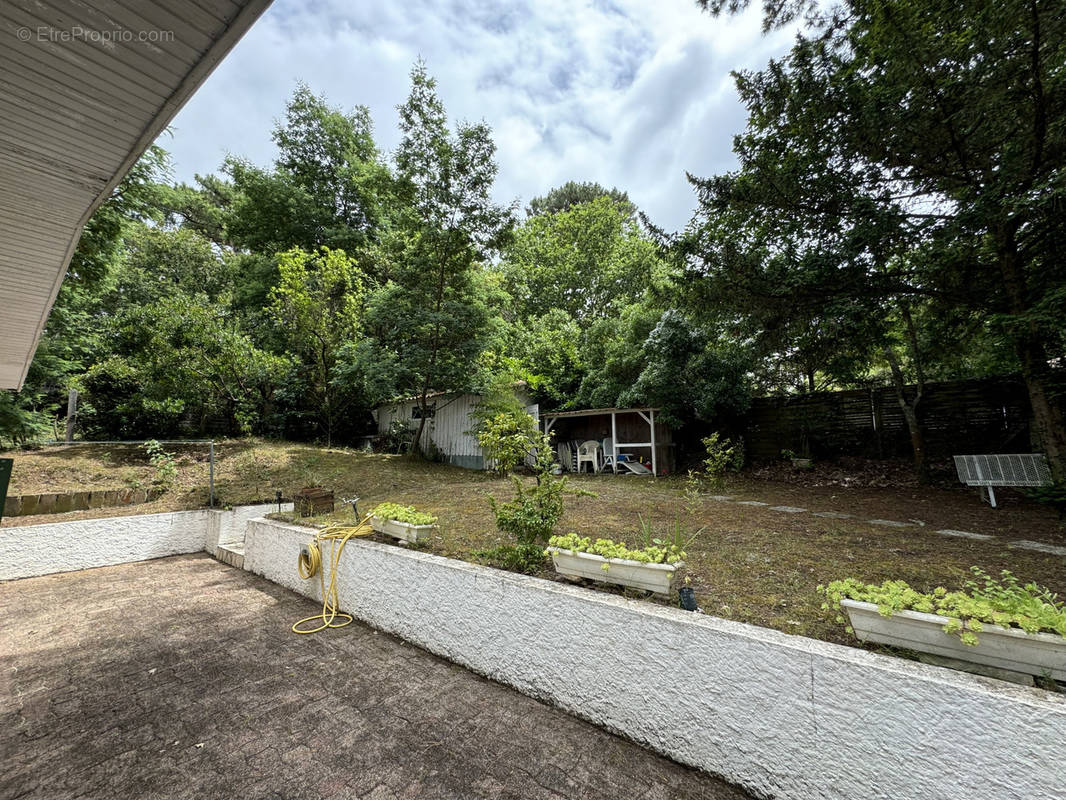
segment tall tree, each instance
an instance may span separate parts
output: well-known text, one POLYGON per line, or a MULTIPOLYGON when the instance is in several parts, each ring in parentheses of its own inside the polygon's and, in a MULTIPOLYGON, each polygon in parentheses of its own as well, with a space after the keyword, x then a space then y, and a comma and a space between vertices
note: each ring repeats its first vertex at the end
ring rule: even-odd
POLYGON ((338 380, 338 359, 342 348, 357 339, 359 321, 363 312, 364 278, 354 261, 342 251, 323 248, 317 255, 294 249, 278 255, 280 281, 272 291, 271 313, 281 328, 289 349, 300 365, 300 373, 320 430, 328 447, 332 445, 335 430, 341 417, 354 401, 350 388, 338 380))
MULTIPOLYGON (((813 257, 827 259, 820 284, 826 296, 853 298, 885 309, 929 297, 941 307, 994 323, 1011 342, 1029 393, 1037 432, 1057 480, 1066 480, 1066 432, 1061 403, 1066 353, 1066 217, 1060 212, 1066 196, 1066 19, 1054 0, 1009 0, 991 5, 981 0, 851 0, 810 16, 810 33, 799 38, 789 56, 760 73, 738 75, 738 89, 751 114, 747 133, 737 141, 741 172, 719 180, 697 181, 703 222, 729 208, 765 231, 773 224, 783 229, 766 255, 811 267, 813 257)), ((769 4, 768 24, 778 23, 806 3, 769 4)), ((703 2, 711 11, 732 10, 747 4, 734 0, 703 2)), ((805 286, 815 288, 817 270, 806 270, 805 286)), ((751 253, 749 243, 734 238, 733 250, 751 253)))
POLYGON ((638 300, 665 277, 665 269, 656 246, 619 203, 604 194, 568 208, 531 217, 519 226, 500 266, 506 288, 513 298, 520 318, 541 316, 559 308, 577 320, 612 317, 623 307, 638 300))
POLYGON ((493 204, 490 193, 497 171, 492 133, 485 123, 457 125, 454 135, 449 132, 444 108, 436 93, 436 83, 420 60, 411 71, 412 87, 407 101, 399 107, 401 140, 395 155, 398 199, 402 202, 394 230, 376 250, 378 260, 388 265, 389 281, 370 298, 366 325, 373 338, 367 349, 367 362, 376 370, 378 386, 389 385, 394 392, 416 395, 422 413, 412 446, 416 453, 429 411, 429 393, 468 388, 475 377, 473 370, 484 344, 489 320, 488 306, 478 292, 477 266, 499 247, 512 225, 513 209, 493 204))
POLYGON ((602 197, 608 197, 617 205, 627 218, 634 218, 638 209, 630 200, 627 193, 616 188, 607 189, 596 182, 581 182, 569 181, 561 186, 551 189, 546 195, 533 198, 526 210, 526 214, 530 217, 567 211, 578 205, 596 200, 602 197))

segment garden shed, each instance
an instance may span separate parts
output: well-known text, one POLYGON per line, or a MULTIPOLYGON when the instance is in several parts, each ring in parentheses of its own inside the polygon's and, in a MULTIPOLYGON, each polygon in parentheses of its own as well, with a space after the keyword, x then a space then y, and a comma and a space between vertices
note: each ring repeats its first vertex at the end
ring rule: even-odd
MULTIPOLYGON (((475 436, 472 431, 477 422, 472 414, 483 398, 478 393, 448 393, 439 392, 430 394, 428 415, 419 448, 428 458, 438 458, 446 463, 472 469, 484 469, 488 466, 475 436)), ((408 397, 378 407, 373 413, 379 435, 387 435, 394 423, 401 423, 413 432, 419 424, 421 411, 417 397, 408 397)), ((539 406, 531 403, 523 385, 515 389, 516 397, 531 415, 539 421, 539 406)))
POLYGON ((674 448, 671 428, 656 417, 657 408, 641 408, 607 408, 552 412, 543 414, 542 418, 544 432, 553 433, 556 442, 607 441, 607 446, 603 448, 605 456, 610 456, 613 463, 619 463, 619 455, 630 454, 649 465, 654 476, 674 472, 674 448))

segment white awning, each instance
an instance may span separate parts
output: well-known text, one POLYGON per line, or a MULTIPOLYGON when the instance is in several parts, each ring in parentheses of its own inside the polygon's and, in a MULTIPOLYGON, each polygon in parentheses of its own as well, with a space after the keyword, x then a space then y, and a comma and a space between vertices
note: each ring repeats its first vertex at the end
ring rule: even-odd
POLYGON ((5 0, 0 6, 0 389, 20 389, 84 224, 220 61, 269 5, 271 0, 141 0, 131 3, 61 0, 5 0))

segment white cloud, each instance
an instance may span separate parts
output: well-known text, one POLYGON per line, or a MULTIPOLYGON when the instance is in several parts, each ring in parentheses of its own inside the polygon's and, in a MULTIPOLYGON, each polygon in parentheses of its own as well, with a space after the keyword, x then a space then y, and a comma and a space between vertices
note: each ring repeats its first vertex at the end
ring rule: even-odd
POLYGON ((379 145, 388 150, 397 143, 395 107, 407 96, 409 68, 418 56, 425 58, 451 119, 484 120, 493 127, 501 167, 495 193, 500 201, 528 200, 568 180, 592 180, 622 189, 659 224, 671 229, 683 226, 694 204, 684 171, 706 176, 732 168, 731 142, 746 120, 728 71, 757 68, 788 48, 791 32, 762 36, 758 6, 737 18, 714 19, 699 11, 694 0, 534 0, 504 4, 481 0, 365 2, 276 0, 174 121, 174 135, 160 142, 173 153, 178 178, 216 171, 227 151, 265 165, 276 155, 269 134, 299 79, 338 106, 368 105, 374 117, 379 145))

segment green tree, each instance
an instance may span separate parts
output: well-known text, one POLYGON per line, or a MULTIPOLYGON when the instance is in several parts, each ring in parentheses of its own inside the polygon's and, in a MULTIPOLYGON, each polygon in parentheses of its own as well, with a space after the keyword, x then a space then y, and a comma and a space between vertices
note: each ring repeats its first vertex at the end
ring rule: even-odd
POLYGON ((596 182, 581 182, 570 181, 549 191, 545 196, 532 198, 526 212, 529 217, 556 213, 569 210, 578 205, 596 200, 602 197, 608 197, 618 205, 628 219, 635 217, 637 208, 630 200, 627 193, 616 188, 607 189, 596 182))
POLYGON ((289 351, 299 364, 299 373, 305 384, 305 395, 315 414, 318 427, 328 446, 332 444, 335 430, 341 418, 358 400, 338 375, 338 361, 342 348, 358 339, 365 289, 365 279, 355 262, 342 251, 323 248, 316 255, 296 248, 278 255, 279 283, 272 291, 271 313, 286 340, 289 351))
MULTIPOLYGON (((1066 218, 1062 214, 1066 157, 1066 53, 1060 4, 1049 0, 1011 0, 991 6, 978 0, 853 0, 815 14, 788 57, 759 73, 738 75, 738 88, 750 114, 748 130, 736 143, 742 169, 735 175, 695 182, 701 203, 695 228, 707 230, 712 216, 734 213, 745 232, 762 231, 763 258, 785 255, 787 264, 803 266, 799 291, 821 289, 824 297, 853 299, 881 325, 900 307, 930 299, 939 309, 995 325, 1011 343, 1028 390, 1038 435, 1057 479, 1066 480, 1066 433, 1061 406, 1066 309, 1066 218)), ((707 269, 722 270, 753 254, 750 238, 689 249, 707 269)), ((766 23, 777 24, 803 4, 772 4, 766 23)), ((704 2, 712 11, 735 10, 744 2, 704 2)))
POLYGON ((504 287, 513 298, 518 316, 523 319, 541 316, 558 309, 581 321, 615 316, 620 308, 639 299, 666 275, 656 244, 646 236, 619 203, 607 196, 601 196, 567 209, 530 217, 516 230, 513 243, 508 247, 500 269, 504 277, 504 287))
POLYGON ((401 139, 395 155, 398 207, 394 229, 374 250, 374 259, 387 266, 389 280, 370 297, 366 327, 372 338, 362 357, 376 391, 417 396, 422 415, 411 446, 416 453, 428 412, 429 392, 469 388, 476 377, 475 366, 488 338, 490 308, 479 293, 478 264, 498 247, 512 225, 513 210, 493 204, 490 193, 498 169, 490 129, 484 124, 459 124, 453 135, 449 133, 445 112, 423 62, 412 68, 412 90, 406 102, 399 107, 401 139))

